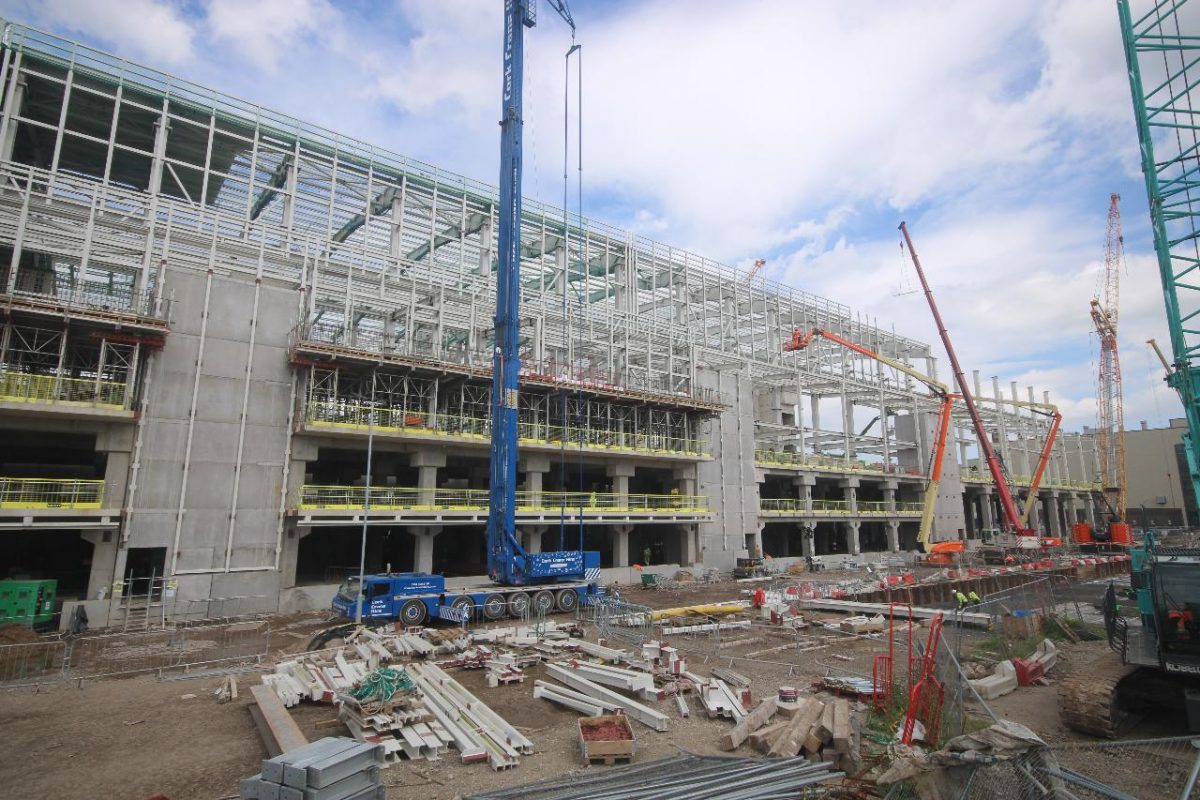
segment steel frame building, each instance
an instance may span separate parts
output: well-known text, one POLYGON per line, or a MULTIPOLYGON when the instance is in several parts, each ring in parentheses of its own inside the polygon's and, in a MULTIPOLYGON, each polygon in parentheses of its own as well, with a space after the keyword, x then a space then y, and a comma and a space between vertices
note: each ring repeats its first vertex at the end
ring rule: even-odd
MULTIPOLYGON (((326 589, 356 557, 365 520, 370 569, 437 569, 465 580, 481 574, 494 294, 496 189, 20 24, 5 24, 0 72, 0 416, 0 560, 11 572, 59 576, 68 596, 127 595, 129 581, 164 575, 175 598, 243 597, 266 609, 324 602, 326 589)), ((847 307, 542 203, 526 201, 522 224, 521 531, 534 551, 583 540, 617 570, 639 561, 728 568, 740 552, 762 550, 777 557, 911 549, 925 484, 934 403, 907 376, 827 344, 788 354, 781 347, 794 329, 826 328, 936 375, 929 346, 870 324, 847 307)), ((943 481, 935 538, 973 536, 996 523, 988 482, 972 465, 974 433, 955 416, 956 457, 943 481)), ((1042 492, 1048 529, 1094 515, 1095 446, 1088 436, 1062 437, 1042 492)), ((1041 418, 994 401, 984 412, 1011 470, 1029 475, 1045 429, 1041 418)), ((91 602, 89 611, 105 620, 122 605, 91 602)))

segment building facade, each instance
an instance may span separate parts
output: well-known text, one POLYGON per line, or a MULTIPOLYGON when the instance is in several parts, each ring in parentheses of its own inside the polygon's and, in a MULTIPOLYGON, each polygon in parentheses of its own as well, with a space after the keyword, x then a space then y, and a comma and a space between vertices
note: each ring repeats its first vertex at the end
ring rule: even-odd
POLYGON ((1199 524, 1194 497, 1189 481, 1183 438, 1187 431, 1186 418, 1169 419, 1168 427, 1151 429, 1144 421, 1137 430, 1127 430, 1125 434, 1127 480, 1127 516, 1130 523, 1140 527, 1194 527, 1199 524))
MULTIPOLYGON (((356 569, 365 534, 368 570, 435 570, 457 580, 479 580, 484 562, 496 221, 496 189, 51 35, 8 23, 0 68, 0 541, 1 575, 57 578, 65 597, 125 596, 134 582, 160 580, 174 607, 239 597, 239 608, 298 608, 327 602, 332 586, 356 569)), ((914 548, 938 403, 909 377, 826 342, 792 354, 782 348, 793 331, 823 327, 936 376, 931 347, 872 325, 841 304, 736 271, 698 255, 529 200, 522 221, 522 360, 518 526, 529 550, 596 548, 615 576, 635 562, 729 568, 740 553, 764 552, 778 558, 892 552, 914 548)), ((935 539, 969 537, 996 523, 990 479, 969 467, 975 446, 968 419, 956 413, 947 475, 938 498, 935 539)), ((1049 530, 1094 513, 1094 446, 1064 439, 1056 446, 1038 504, 1049 530)), ((1001 398, 998 387, 983 412, 1018 484, 1030 473, 1047 421, 1001 398)), ((102 619, 122 612, 111 602, 88 610, 102 619)))

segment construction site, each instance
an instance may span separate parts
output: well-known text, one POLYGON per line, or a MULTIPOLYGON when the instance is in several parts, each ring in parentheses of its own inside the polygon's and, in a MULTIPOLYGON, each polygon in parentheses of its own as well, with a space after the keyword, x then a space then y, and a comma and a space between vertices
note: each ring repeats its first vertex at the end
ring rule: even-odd
POLYGON ((940 340, 923 343, 848 305, 716 260, 521 194, 523 36, 532 26, 576 25, 565 1, 507 0, 498 184, 468 178, 19 22, 3 22, 0 56, 0 717, 9 742, 0 777, 14 797, 245 798, 890 798, 1200 798, 1200 547, 1195 520, 1200 474, 1192 447, 1200 431, 1196 265, 1194 41, 1182 0, 1104 9, 1122 35, 1150 216, 1122 220, 1119 194, 1098 198, 1095 232, 1105 251, 1104 278, 1095 298, 1066 298, 1093 329, 1097 424, 1071 432, 1051 392, 961 364, 921 263, 921 227, 899 222, 902 257, 917 274, 940 340), (1171 342, 1150 345, 1184 411, 1179 437, 1142 435, 1128 469, 1117 318, 1122 275, 1161 284, 1171 342), (1152 230, 1158 275, 1129 274, 1122 228, 1152 230), (1177 459, 1172 487, 1139 465, 1177 459))

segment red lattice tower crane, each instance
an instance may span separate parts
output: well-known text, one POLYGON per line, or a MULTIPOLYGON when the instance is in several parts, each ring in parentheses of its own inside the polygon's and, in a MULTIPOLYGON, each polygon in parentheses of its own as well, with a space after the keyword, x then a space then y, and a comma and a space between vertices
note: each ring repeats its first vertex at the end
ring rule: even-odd
POLYGON ((1126 511, 1126 472, 1122 381, 1118 348, 1119 279, 1124 258, 1118 194, 1113 193, 1110 198, 1107 226, 1105 268, 1101 298, 1092 298, 1090 312, 1100 343, 1098 382, 1098 430, 1097 445, 1102 483, 1112 511, 1119 520, 1124 520, 1126 511))

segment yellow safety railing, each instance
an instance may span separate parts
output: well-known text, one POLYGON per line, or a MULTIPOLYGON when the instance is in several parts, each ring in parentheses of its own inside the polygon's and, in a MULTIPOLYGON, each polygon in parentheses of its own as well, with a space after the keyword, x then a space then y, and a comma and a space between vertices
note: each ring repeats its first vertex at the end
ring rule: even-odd
MULTIPOLYGON (((365 406, 324 401, 309 401, 306 418, 310 425, 346 428, 364 432, 373 426, 376 431, 399 431, 417 434, 479 440, 486 439, 490 434, 490 424, 488 419, 380 407, 374 409, 365 406)), ((699 439, 575 426, 566 427, 537 422, 518 422, 518 438, 521 443, 559 446, 565 443, 567 447, 671 455, 703 456, 708 455, 699 439)))
POLYGON ((20 478, 0 477, 0 508, 13 509, 97 509, 102 507, 104 491, 104 480, 94 480, 20 478))
MULTIPOLYGON (((1039 489, 1069 489, 1089 491, 1103 491, 1103 484, 1099 482, 1075 481, 1063 481, 1057 482, 1044 478, 1040 485, 1039 489)), ((962 472, 962 478, 963 482, 994 484, 994 479, 988 471, 973 468, 962 472)), ((1026 475, 1013 475, 1011 479, 1013 485, 1020 487, 1029 487, 1032 482, 1032 476, 1026 475)))
POLYGON ((4 371, 0 373, 0 401, 27 403, 47 403, 81 405, 120 409, 125 407, 126 382, 58 377, 51 375, 4 371))
POLYGON ((880 474, 893 474, 900 470, 893 466, 880 463, 871 463, 855 459, 848 461, 844 458, 824 456, 797 452, 757 449, 755 453, 755 461, 758 466, 790 468, 817 471, 880 474))
POLYGON ((852 511, 849 502, 844 500, 813 499, 811 511, 807 508, 804 500, 797 498, 767 498, 760 501, 760 511, 768 513, 830 515, 849 516, 896 516, 919 515, 922 510, 922 504, 915 502, 897 502, 894 509, 889 509, 885 501, 857 501, 856 510, 852 511))
MULTIPOLYGON (((409 487, 371 487, 369 501, 364 486, 303 485, 298 508, 305 510, 362 510, 365 506, 375 510, 448 511, 486 511, 489 503, 489 490, 459 489, 420 489, 409 487)), ((607 512, 653 513, 658 512, 708 513, 708 498, 704 496, 669 494, 625 494, 588 492, 520 491, 516 493, 517 513, 564 509, 569 513, 599 514, 607 512)))

